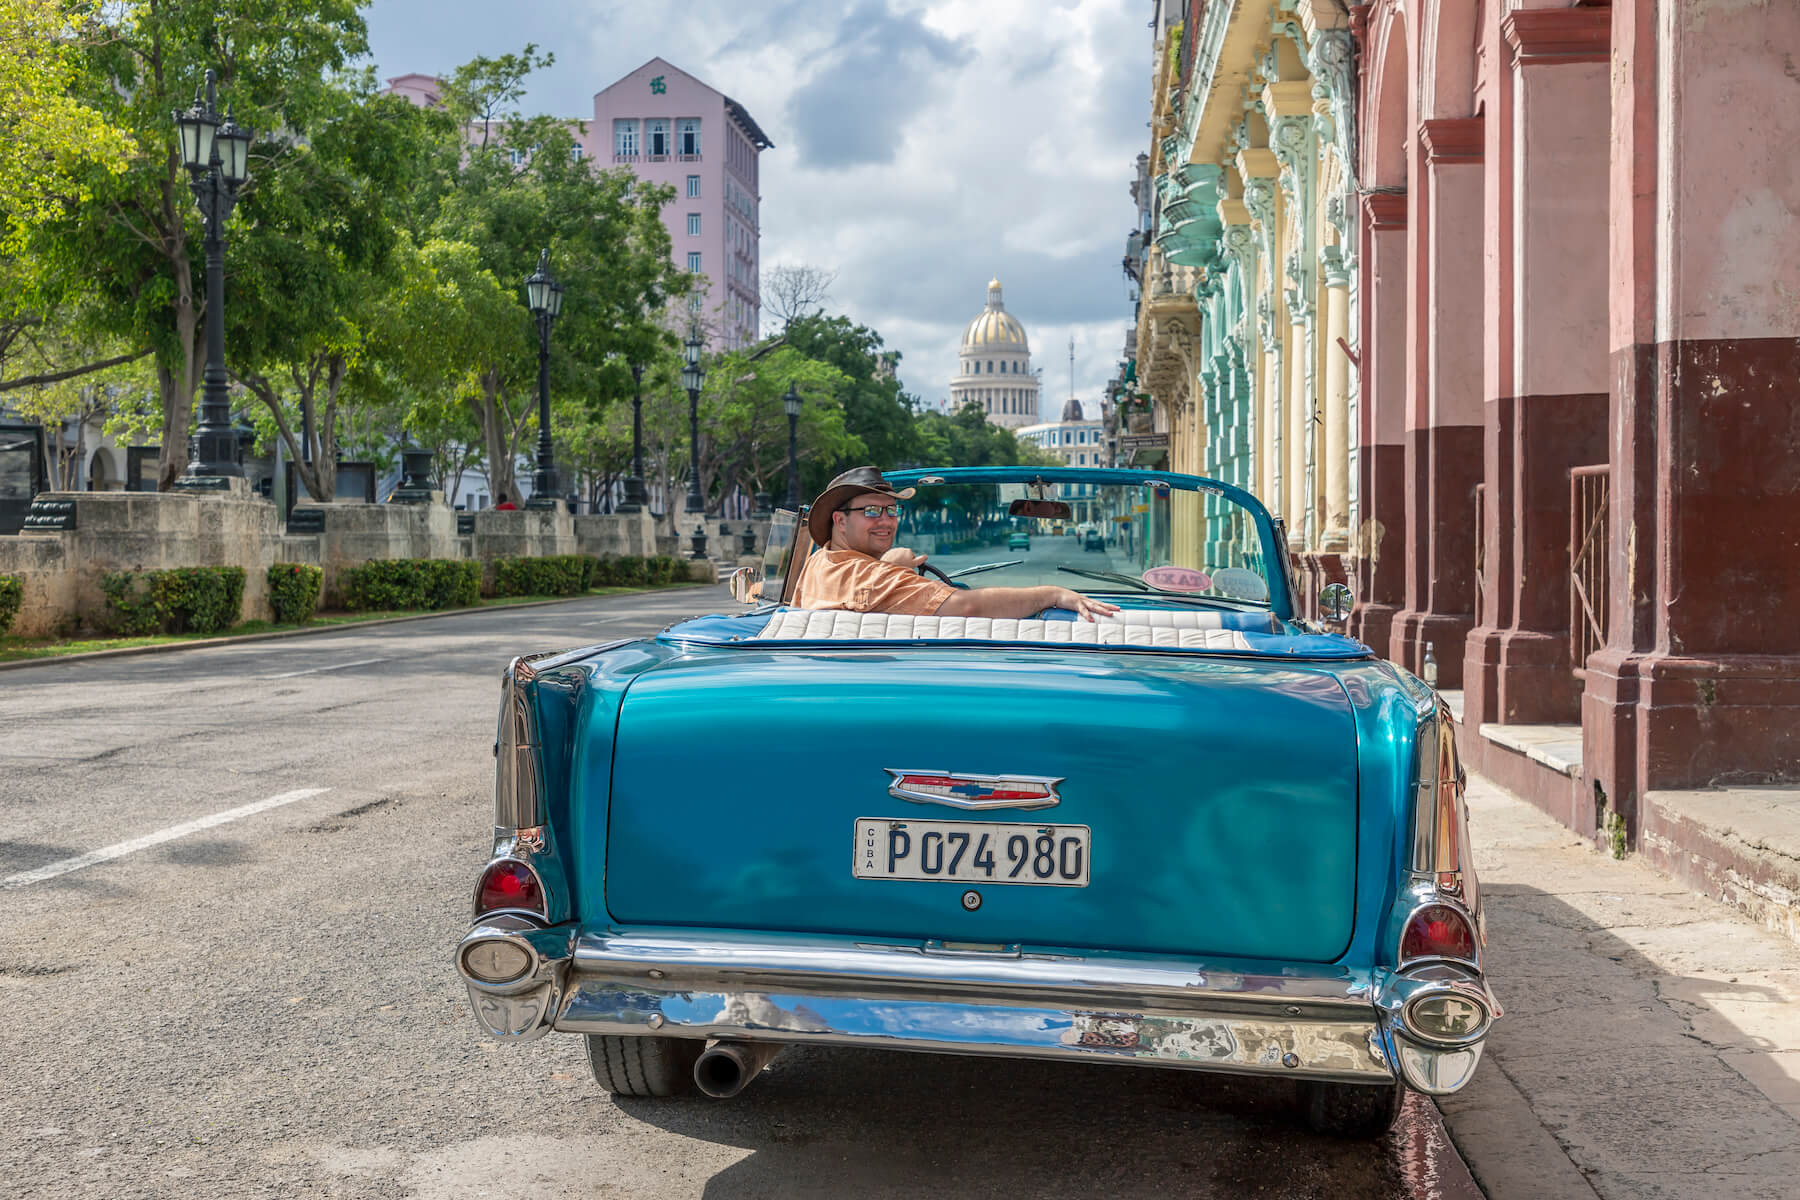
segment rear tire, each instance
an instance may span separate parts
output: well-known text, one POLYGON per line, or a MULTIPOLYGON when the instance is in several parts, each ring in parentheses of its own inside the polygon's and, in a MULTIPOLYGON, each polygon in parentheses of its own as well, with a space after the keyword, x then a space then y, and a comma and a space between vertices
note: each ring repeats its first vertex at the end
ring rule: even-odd
POLYGON ((665 1098, 689 1094, 695 1089, 694 1066, 705 1045, 704 1040, 650 1036, 626 1036, 585 1034, 587 1055, 594 1078, 601 1087, 616 1096, 665 1098))
POLYGON ((1307 1125, 1315 1132, 1337 1137, 1371 1139, 1380 1137, 1390 1130, 1398 1118, 1404 1099, 1404 1089, 1398 1081, 1388 1085, 1366 1085, 1307 1080, 1301 1086, 1301 1106, 1307 1125))

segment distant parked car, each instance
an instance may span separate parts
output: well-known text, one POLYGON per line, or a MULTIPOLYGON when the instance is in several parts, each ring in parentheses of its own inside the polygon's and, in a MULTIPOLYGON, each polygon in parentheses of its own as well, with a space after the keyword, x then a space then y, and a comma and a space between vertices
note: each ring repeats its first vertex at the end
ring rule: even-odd
POLYGON ((1013 532, 1008 535, 1007 550, 1021 550, 1030 551, 1030 540, 1027 532, 1013 532))
POLYGON ((1105 545, 1103 536, 1098 530, 1090 529, 1084 534, 1083 545, 1084 551, 1104 551, 1105 545))

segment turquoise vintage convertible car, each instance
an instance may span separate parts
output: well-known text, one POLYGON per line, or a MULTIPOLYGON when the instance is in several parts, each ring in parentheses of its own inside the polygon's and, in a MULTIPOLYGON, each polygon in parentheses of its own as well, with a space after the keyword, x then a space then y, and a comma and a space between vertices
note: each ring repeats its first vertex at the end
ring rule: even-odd
MULTIPOLYGON (((777 523, 765 572, 733 580, 748 610, 679 622, 655 637, 516 659, 503 674, 493 851, 475 886, 474 923, 454 954, 481 1028, 499 1040, 524 1041, 554 1030, 583 1034, 597 1082, 618 1095, 735 1094, 784 1046, 822 1044, 1232 1072, 1300 1080, 1305 1116, 1318 1129, 1366 1136, 1388 1128, 1407 1089, 1444 1095, 1469 1081, 1499 1006, 1483 975, 1483 922, 1450 713, 1433 690, 1349 638, 1298 617, 1281 524, 1240 488, 1190 475, 1111 470, 985 468, 889 474, 891 484, 914 487, 896 541, 930 555, 923 569, 960 587, 1060 583, 1120 605, 1117 617, 1089 623, 1060 610, 1015 620, 806 611, 783 604, 812 546, 791 514, 777 523), (1032 521, 1108 529, 1102 561, 1071 538, 1045 538, 1030 557, 1007 552, 1012 530, 1032 521)), ((1333 584, 1320 609, 1342 620, 1349 592, 1333 584)))

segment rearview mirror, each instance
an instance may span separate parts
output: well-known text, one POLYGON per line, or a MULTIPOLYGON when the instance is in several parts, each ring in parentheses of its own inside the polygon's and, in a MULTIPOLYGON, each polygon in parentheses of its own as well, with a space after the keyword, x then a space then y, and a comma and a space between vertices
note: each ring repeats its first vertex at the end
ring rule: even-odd
POLYGON ((1069 503, 1053 500, 1016 499, 1009 504, 1009 516, 1059 520, 1072 520, 1072 509, 1069 503))
POLYGON ((728 584, 732 595, 739 603, 753 604, 761 602, 762 570, 760 566, 745 566, 737 569, 729 576, 728 584))
POLYGON ((1326 585, 1321 591, 1319 601, 1321 615, 1327 620, 1336 624, 1341 624, 1347 620, 1353 605, 1352 594, 1348 586, 1337 581, 1326 585))

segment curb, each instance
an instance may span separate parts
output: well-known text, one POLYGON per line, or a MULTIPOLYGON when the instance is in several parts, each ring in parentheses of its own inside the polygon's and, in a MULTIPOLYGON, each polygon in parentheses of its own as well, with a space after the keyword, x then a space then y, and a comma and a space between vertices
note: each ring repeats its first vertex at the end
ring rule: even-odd
POLYGON ((1488 1200, 1598 1200, 1595 1188, 1531 1107, 1530 1103, 1492 1055, 1488 1057, 1462 1092, 1434 1098, 1448 1138, 1488 1200))
MULTIPOLYGON (((499 606, 486 606, 444 610, 334 625, 304 627, 295 629, 109 649, 0 662, 0 672, 10 670, 92 660, 134 656, 350 631, 378 626, 495 611, 515 611, 566 604, 588 599, 601 599, 609 597, 574 596, 499 606)), ((637 590, 618 594, 622 596, 636 596, 684 590, 680 587, 637 590)), ((717 585, 695 582, 688 587, 699 588, 717 585)))

